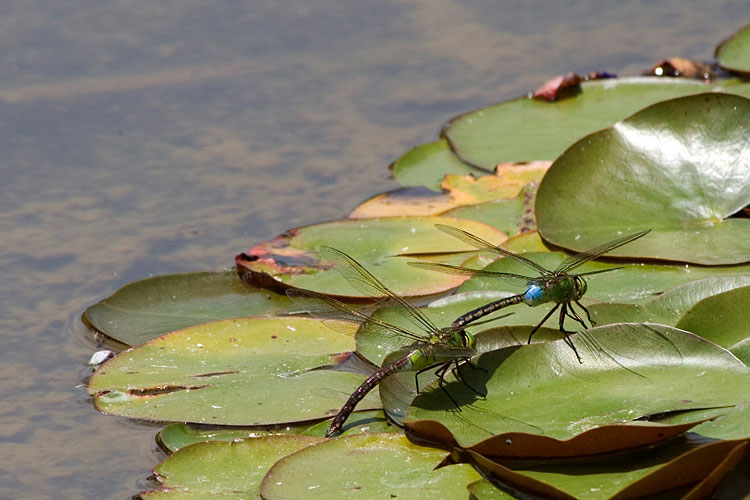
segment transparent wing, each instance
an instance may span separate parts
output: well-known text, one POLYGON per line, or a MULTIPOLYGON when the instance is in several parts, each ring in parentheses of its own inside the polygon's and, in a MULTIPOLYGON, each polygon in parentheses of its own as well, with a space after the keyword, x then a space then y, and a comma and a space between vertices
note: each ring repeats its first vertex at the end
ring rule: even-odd
POLYGON ((463 241, 468 244, 478 249, 491 251, 512 259, 537 271, 543 275, 548 275, 552 273, 542 266, 520 255, 514 253, 492 244, 470 233, 455 227, 442 224, 435 224, 435 227, 445 233, 463 241))
POLYGON ((565 273, 574 269, 585 263, 598 257, 612 250, 635 240, 649 233, 650 229, 616 239, 578 254, 569 257, 562 262, 555 271, 557 273, 565 273))
POLYGON ((390 333, 415 341, 422 340, 423 336, 416 334, 396 325, 373 318, 349 305, 322 294, 308 290, 300 289, 288 289, 285 294, 298 306, 320 320, 330 328, 338 330, 329 320, 342 320, 361 324, 363 328, 388 331, 390 333))
POLYGON ((450 274, 487 277, 500 279, 510 283, 522 287, 526 287, 528 283, 534 281, 536 278, 509 273, 505 273, 473 269, 464 267, 428 262, 408 262, 408 265, 418 268, 450 274))
POLYGON ((365 295, 393 307, 399 314, 426 334, 431 335, 440 331, 435 324, 420 311, 407 301, 392 291, 354 259, 343 252, 331 247, 324 246, 319 249, 321 255, 333 265, 351 285, 365 295), (385 302, 381 299, 385 296, 385 302))

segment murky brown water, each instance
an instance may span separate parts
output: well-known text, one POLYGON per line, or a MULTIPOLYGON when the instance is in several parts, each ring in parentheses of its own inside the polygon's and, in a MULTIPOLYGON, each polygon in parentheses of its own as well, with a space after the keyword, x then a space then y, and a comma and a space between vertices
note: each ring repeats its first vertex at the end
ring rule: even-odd
POLYGON ((90 373, 85 364, 95 346, 78 320, 83 309, 129 282, 149 275, 230 267, 235 254, 292 226, 344 217, 358 203, 374 193, 398 187, 388 179, 387 165, 410 147, 435 138, 443 122, 455 114, 521 94, 559 72, 605 70, 634 75, 666 55, 710 59, 714 45, 748 21, 746 1, 626 2, 604 4, 590 0, 548 6, 548 2, 441 0, 389 0, 378 2, 310 1, 201 2, 169 1, 73 2, 7 2, 2 11, 0 66, 0 270, 0 376, 3 380, 0 413, 0 498, 128 498, 144 487, 151 468, 162 459, 152 440, 158 428, 101 415, 92 409, 81 382, 90 373))

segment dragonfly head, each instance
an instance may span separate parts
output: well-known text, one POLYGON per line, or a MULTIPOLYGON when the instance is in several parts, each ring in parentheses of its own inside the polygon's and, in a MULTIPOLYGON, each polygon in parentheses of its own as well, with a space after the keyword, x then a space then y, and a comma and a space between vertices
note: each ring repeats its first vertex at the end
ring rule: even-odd
POLYGON ((587 283, 582 277, 578 276, 574 276, 574 286, 575 300, 579 299, 586 293, 587 289, 587 283))

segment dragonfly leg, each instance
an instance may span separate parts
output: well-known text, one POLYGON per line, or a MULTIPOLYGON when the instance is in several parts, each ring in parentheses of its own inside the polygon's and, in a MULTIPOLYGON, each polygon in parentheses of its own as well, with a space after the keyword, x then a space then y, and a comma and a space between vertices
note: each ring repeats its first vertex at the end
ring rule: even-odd
POLYGON ((440 388, 451 401, 458 411, 462 411, 459 405, 451 395, 447 389, 443 385, 444 378, 446 371, 451 367, 451 363, 449 362, 440 366, 435 372, 435 374, 438 378, 438 384, 440 388))
MULTIPOLYGON (((480 391, 474 388, 467 382, 463 376, 460 371, 460 367, 464 364, 469 364, 471 367, 471 361, 467 359, 465 363, 461 363, 456 359, 455 365, 451 370, 456 379, 460 381, 464 386, 468 388, 477 395, 483 398, 486 398, 487 394, 480 391)), ((480 369, 480 367, 472 367, 475 369, 480 369)))
POLYGON ((593 326, 597 325, 595 321, 593 321, 587 308, 582 305, 579 301, 575 301, 576 305, 577 305, 586 313, 587 317, 587 318, 592 326, 593 326))
POLYGON ((538 330, 551 316, 558 308, 561 305, 558 303, 552 308, 542 320, 541 322, 536 325, 530 333, 528 338, 528 342, 526 343, 530 344, 531 342, 532 337, 538 330))
POLYGON ((569 310, 568 316, 570 317, 576 321, 580 324, 586 329, 588 328, 584 321, 582 319, 576 312, 573 308, 572 305, 568 304, 568 312, 569 310))
MULTIPOLYGON (((564 334, 566 343, 573 351, 578 359, 579 363, 582 363, 582 359, 572 341, 569 337, 568 333, 575 333, 577 332, 568 331, 564 329, 564 321, 566 316, 569 316, 568 309, 568 303, 562 304, 562 308, 559 319, 559 327, 560 331, 564 334)), ((570 309, 577 318, 577 314, 570 309)))

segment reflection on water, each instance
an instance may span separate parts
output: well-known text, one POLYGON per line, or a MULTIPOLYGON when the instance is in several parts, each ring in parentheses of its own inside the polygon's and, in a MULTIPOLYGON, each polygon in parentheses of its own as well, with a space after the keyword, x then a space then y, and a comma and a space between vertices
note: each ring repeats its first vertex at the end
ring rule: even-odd
POLYGON ((134 2, 107 4, 8 3, 3 15, 0 92, 0 186, 3 279, 0 283, 0 375, 3 379, 0 451, 6 457, 0 478, 0 497, 126 498, 145 487, 149 469, 163 458, 152 439, 159 428, 101 415, 92 408, 81 383, 91 373, 86 363, 98 345, 86 337, 78 317, 85 307, 131 281, 157 274, 231 267, 234 255, 293 226, 341 217, 372 194, 396 187, 388 178, 387 165, 412 146, 435 138, 442 123, 455 114, 524 93, 554 74, 602 69, 635 75, 658 60, 671 55, 710 59, 714 45, 737 28, 737 4, 715 1, 709 10, 681 2, 602 7, 593 0, 538 7, 519 1, 497 8, 496 2, 436 1, 356 3, 258 1, 252 3, 134 2))

